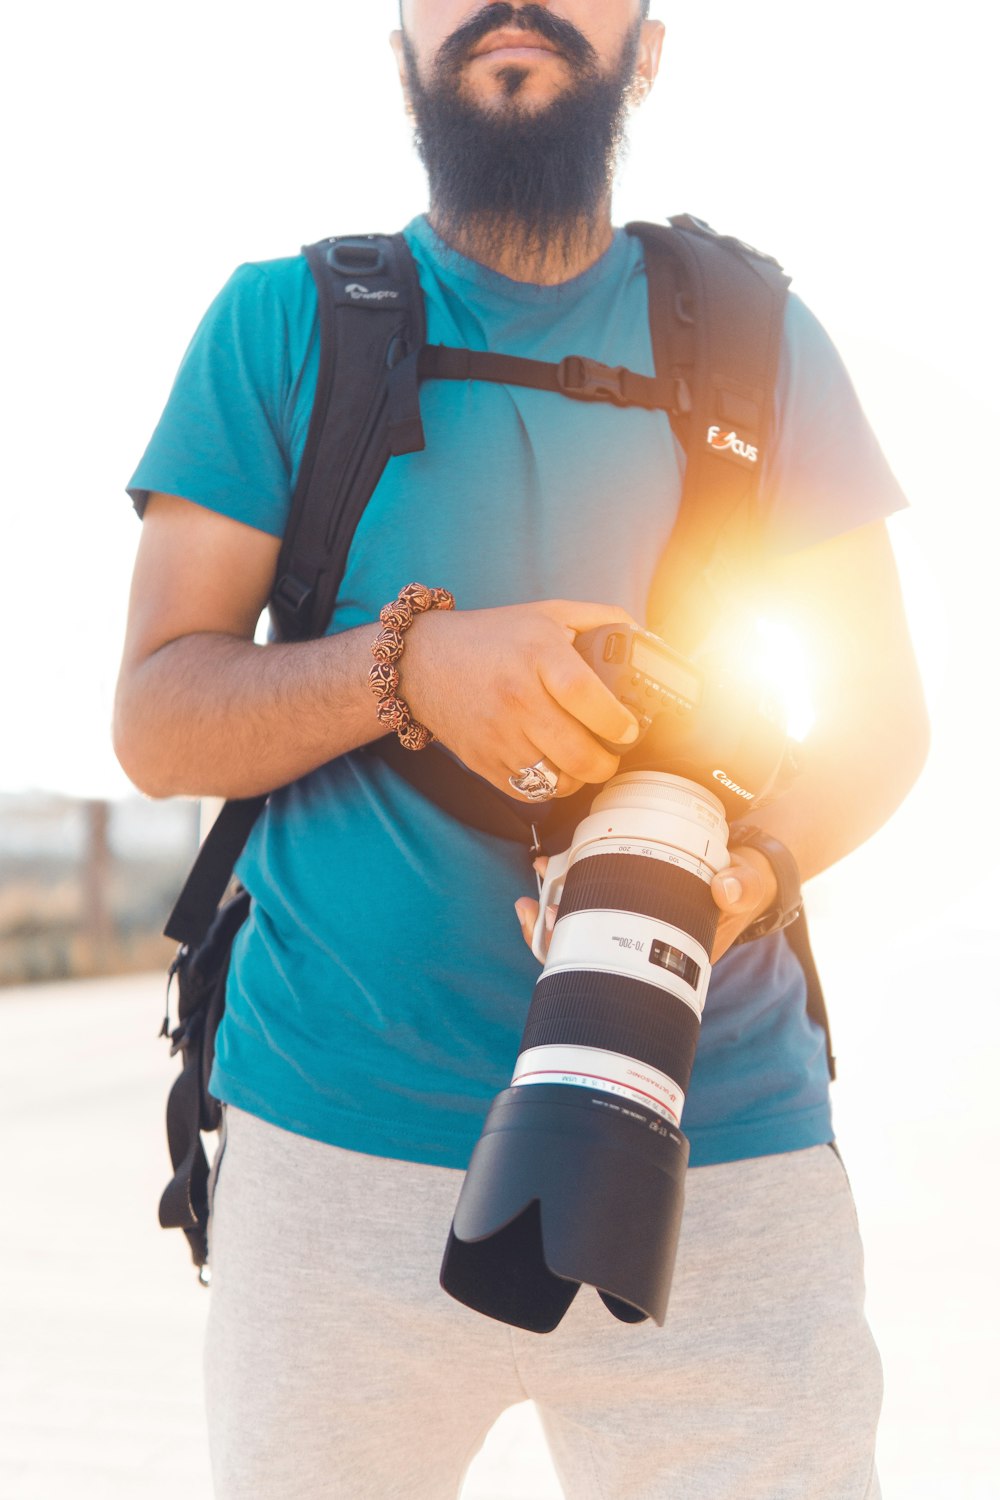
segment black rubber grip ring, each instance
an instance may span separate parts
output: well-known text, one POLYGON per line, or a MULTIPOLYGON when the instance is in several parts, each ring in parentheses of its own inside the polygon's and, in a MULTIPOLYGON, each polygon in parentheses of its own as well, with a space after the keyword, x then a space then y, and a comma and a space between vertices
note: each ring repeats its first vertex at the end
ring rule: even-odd
POLYGON ((663 861, 638 855, 605 854, 587 857, 576 862, 568 872, 558 914, 564 916, 580 910, 604 910, 633 912, 667 922, 688 933, 710 954, 719 914, 708 884, 687 870, 663 861))
POLYGON ((543 975, 536 986, 519 1050, 545 1045, 592 1046, 633 1058, 669 1075, 686 1093, 700 1031, 700 1020, 688 1004, 673 994, 628 976, 584 970, 543 975))

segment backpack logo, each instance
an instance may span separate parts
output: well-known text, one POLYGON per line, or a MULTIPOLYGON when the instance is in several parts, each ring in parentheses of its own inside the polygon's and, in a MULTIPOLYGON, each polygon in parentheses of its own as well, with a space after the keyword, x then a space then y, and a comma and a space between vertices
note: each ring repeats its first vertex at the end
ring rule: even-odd
POLYGON ((377 302, 398 299, 400 295, 398 291, 388 289, 372 291, 358 283, 350 283, 344 288, 345 294, 355 301, 377 302))
POLYGON ((758 459, 758 451, 757 447, 746 442, 738 436, 734 429, 725 434, 717 425, 713 424, 707 430, 707 441, 710 447, 717 451, 728 451, 741 458, 751 463, 756 463, 758 459))

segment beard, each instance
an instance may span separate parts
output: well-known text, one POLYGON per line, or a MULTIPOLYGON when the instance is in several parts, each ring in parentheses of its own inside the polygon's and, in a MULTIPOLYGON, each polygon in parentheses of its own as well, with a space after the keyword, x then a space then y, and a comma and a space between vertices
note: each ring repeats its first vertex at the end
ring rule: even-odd
POLYGON ((518 9, 503 3, 488 5, 448 39, 438 53, 429 81, 421 81, 409 37, 403 36, 416 145, 428 175, 433 215, 443 236, 491 256, 516 254, 547 260, 553 253, 565 263, 599 231, 600 217, 624 143, 626 111, 635 73, 641 22, 627 34, 619 60, 611 72, 601 72, 592 46, 572 24, 533 4, 518 9), (499 108, 482 105, 465 97, 461 70, 482 38, 502 27, 529 29, 556 46, 572 74, 570 85, 548 105, 530 109, 517 101, 529 71, 515 64, 503 69, 497 77, 505 98, 499 108))

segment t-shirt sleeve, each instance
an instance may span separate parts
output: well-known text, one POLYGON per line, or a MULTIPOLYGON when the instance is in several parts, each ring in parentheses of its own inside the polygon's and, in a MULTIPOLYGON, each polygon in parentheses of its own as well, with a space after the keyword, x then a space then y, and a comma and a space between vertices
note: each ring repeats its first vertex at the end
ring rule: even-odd
POLYGON ((775 404, 775 436, 770 461, 763 475, 762 494, 770 549, 777 553, 790 552, 816 544, 902 509, 908 503, 873 433, 840 356, 822 325, 794 294, 788 298, 775 404))
POLYGON ((197 329, 178 370, 167 404, 127 489, 141 517, 150 491, 176 494, 278 537, 282 535, 290 501, 292 466, 285 416, 291 382, 286 313, 268 275, 259 266, 245 265, 237 269, 210 306, 197 329))

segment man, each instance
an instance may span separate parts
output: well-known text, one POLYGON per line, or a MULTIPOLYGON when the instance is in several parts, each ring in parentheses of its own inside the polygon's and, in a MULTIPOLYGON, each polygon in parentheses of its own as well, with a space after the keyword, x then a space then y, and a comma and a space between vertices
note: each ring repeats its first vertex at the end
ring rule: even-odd
MULTIPOLYGON (((511 931, 512 901, 526 932, 534 916, 527 851, 449 819, 365 748, 385 733, 368 682, 379 609, 413 579, 454 592, 458 608, 420 612, 406 633, 397 689, 414 720, 499 791, 540 763, 558 772, 557 797, 613 775, 636 724, 572 649, 577 631, 645 613, 656 560, 668 542, 680 492, 679 454, 664 413, 581 405, 548 393, 484 383, 429 382, 421 392, 427 451, 392 460, 359 524, 328 636, 308 643, 255 645, 306 432, 317 369, 316 297, 304 260, 241 267, 204 318, 131 489, 143 518, 116 712, 116 746, 125 769, 148 794, 244 797, 276 788, 239 868, 255 904, 234 950, 212 1088, 226 1104, 225 1152, 215 1186, 207 1382, 216 1494, 272 1500, 450 1496, 497 1414, 526 1396, 536 1400, 569 1497, 871 1497, 881 1373, 863 1315, 860 1251, 850 1193, 832 1142, 823 1038, 805 1017, 803 973, 780 933, 729 948, 777 899, 776 871, 759 849, 739 850, 711 885, 721 916, 713 978, 684 1126, 693 1144, 681 1245, 666 1328, 614 1323, 594 1295, 581 1293, 556 1332, 540 1339, 454 1304, 436 1285, 441 1253, 465 1166, 492 1096, 508 1082, 537 964, 511 931)), ((664 33, 635 0, 479 5, 476 0, 405 0, 394 46, 430 182, 430 211, 407 229, 428 308, 428 340, 558 360, 569 351, 652 372, 642 248, 610 223, 610 182, 625 114, 654 83, 664 33)), ((788 848, 806 879, 857 846, 889 815, 920 768, 927 733, 883 518, 903 503, 826 336, 795 298, 789 302, 779 382, 777 443, 764 486, 774 558, 760 584, 770 612, 792 623, 809 649, 817 719, 799 781, 754 820, 788 848)))

